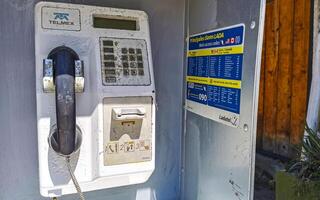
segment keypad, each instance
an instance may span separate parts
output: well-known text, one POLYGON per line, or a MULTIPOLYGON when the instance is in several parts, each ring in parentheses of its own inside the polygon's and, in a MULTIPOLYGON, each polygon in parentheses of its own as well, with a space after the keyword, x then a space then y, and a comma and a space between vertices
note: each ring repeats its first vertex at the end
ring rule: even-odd
POLYGON ((146 76, 144 65, 143 49, 139 48, 136 48, 139 43, 130 41, 129 39, 101 39, 102 59, 102 75, 104 84, 117 84, 126 83, 126 79, 130 84, 133 80, 133 86, 135 82, 139 84, 143 83, 140 79, 144 77, 143 81, 146 82, 146 81, 150 82, 150 78, 146 76), (128 45, 125 40, 129 41, 128 45), (124 40, 124 42, 121 41, 124 40))

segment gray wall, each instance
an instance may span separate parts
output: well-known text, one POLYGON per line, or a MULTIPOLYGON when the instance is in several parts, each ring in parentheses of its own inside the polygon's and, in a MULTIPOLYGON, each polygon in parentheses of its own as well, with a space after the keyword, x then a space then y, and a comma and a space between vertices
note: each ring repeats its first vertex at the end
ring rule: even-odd
MULTIPOLYGON (((39 194, 37 148, 36 113, 34 49, 34 6, 37 0, 1 0, 0 7, 0 101, 0 200, 34 200, 43 199, 39 194)), ((157 144, 156 153, 156 169, 148 183, 132 186, 86 193, 88 200, 108 199, 117 200, 131 200, 135 199, 144 200, 152 199, 165 200, 172 200, 179 199, 180 187, 181 140, 182 104, 184 24, 184 0, 89 0, 75 1, 60 1, 102 6, 107 6, 145 10, 149 14, 150 22, 158 105, 156 137, 157 144)), ((77 196, 71 195, 60 199, 77 199, 77 196)))

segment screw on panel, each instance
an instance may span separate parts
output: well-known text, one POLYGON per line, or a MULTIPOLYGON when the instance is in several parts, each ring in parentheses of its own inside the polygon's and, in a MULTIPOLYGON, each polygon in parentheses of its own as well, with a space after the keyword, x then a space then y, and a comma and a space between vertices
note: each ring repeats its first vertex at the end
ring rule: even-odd
POLYGON ((250 28, 253 29, 255 28, 256 22, 254 21, 252 21, 250 25, 250 28))
POLYGON ((245 132, 247 132, 249 128, 247 124, 246 125, 245 123, 243 128, 245 132))

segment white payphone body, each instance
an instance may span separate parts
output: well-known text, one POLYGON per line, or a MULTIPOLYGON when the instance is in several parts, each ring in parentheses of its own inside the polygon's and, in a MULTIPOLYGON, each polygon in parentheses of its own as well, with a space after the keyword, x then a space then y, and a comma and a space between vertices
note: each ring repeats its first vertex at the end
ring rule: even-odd
MULTIPOLYGON (((37 109, 39 164, 40 191, 43 196, 52 197, 76 192, 69 175, 63 158, 52 147, 53 143, 49 139, 55 131, 59 130, 56 125, 57 121, 55 95, 55 77, 58 70, 54 67, 59 62, 55 60, 55 48, 59 46, 67 52, 72 52, 75 60, 75 101, 71 100, 75 104, 77 139, 77 148, 70 158, 71 167, 83 191, 88 191, 141 183, 147 181, 155 167, 155 92, 148 19, 147 15, 142 11, 120 9, 72 4, 41 2, 35 6, 35 41, 37 109)), ((69 90, 65 93, 69 96, 69 90)), ((60 98, 58 94, 56 102, 60 98)))

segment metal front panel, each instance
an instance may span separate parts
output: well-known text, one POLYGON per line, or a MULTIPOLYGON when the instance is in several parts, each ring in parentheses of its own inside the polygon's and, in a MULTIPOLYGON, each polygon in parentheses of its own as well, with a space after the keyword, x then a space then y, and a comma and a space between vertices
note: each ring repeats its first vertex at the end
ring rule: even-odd
POLYGON ((240 113, 240 119, 238 127, 231 127, 193 113, 186 110, 186 122, 184 162, 184 183, 182 199, 187 200, 238 200, 253 199, 254 161, 256 129, 257 103, 259 81, 261 52, 265 2, 256 0, 205 0, 201 1, 193 0, 188 1, 187 25, 188 29, 187 36, 231 26, 238 24, 245 24, 245 36, 243 60, 241 92, 240 113))
POLYGON ((150 161, 152 157, 152 97, 125 97, 111 98, 113 97, 103 99, 104 119, 104 164, 105 166, 150 161))

